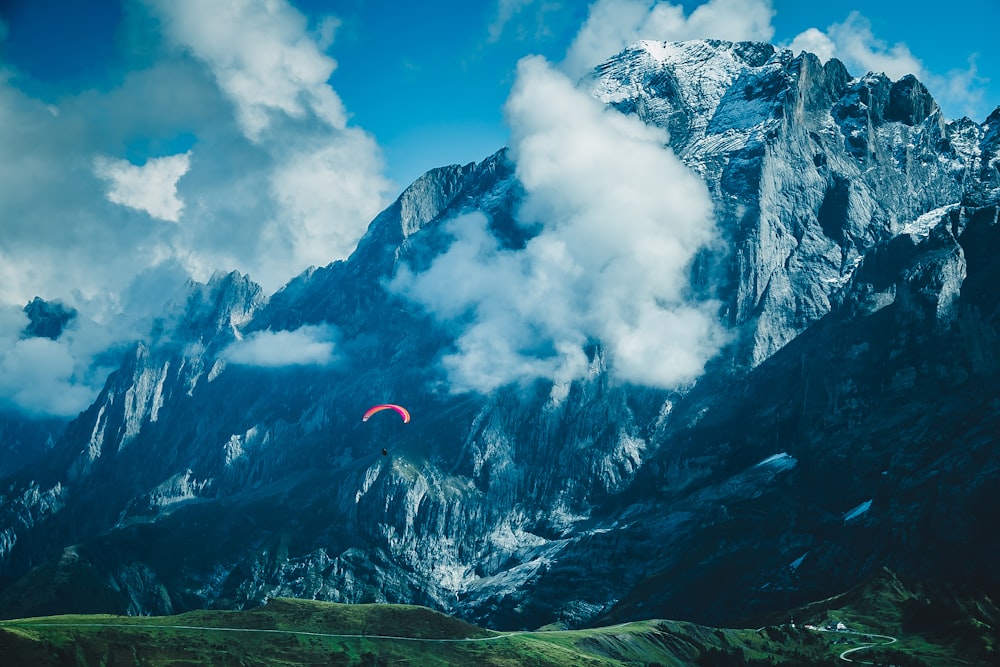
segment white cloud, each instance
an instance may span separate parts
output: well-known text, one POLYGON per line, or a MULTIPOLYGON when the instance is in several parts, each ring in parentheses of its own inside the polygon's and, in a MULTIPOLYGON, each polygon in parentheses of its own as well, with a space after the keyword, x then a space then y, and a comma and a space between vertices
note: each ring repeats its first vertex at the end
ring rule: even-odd
POLYGON ((872 31, 870 22, 858 12, 851 12, 843 23, 831 25, 826 32, 836 48, 836 57, 848 63, 861 65, 866 71, 883 72, 894 80, 911 73, 919 78, 924 78, 925 73, 923 63, 913 55, 905 44, 901 42, 891 45, 875 37, 872 31))
POLYGON ((796 55, 804 51, 815 55, 824 63, 832 58, 836 50, 836 46, 827 34, 815 28, 810 28, 796 36, 787 47, 796 55))
POLYGON ((314 32, 317 46, 321 51, 325 51, 333 45, 336 32, 342 24, 341 20, 334 16, 327 16, 321 18, 314 32))
POLYGON ((30 320, 22 308, 16 306, 6 305, 0 305, 0 344, 10 345, 20 338, 21 332, 30 324, 30 320))
POLYGON ((536 51, 543 51, 560 43, 575 30, 579 28, 579 9, 572 6, 574 3, 563 0, 494 0, 495 7, 486 30, 486 40, 489 44, 507 40, 508 44, 519 43, 521 49, 530 44, 530 48, 536 51))
POLYGON ((641 39, 672 41, 695 39, 721 39, 735 41, 770 41, 774 33, 771 22, 774 12, 770 0, 709 0, 696 8, 686 17, 681 4, 643 0, 598 0, 590 6, 588 18, 568 49, 563 68, 571 77, 577 78, 630 44, 641 39))
POLYGON ((968 68, 964 70, 952 70, 944 75, 926 72, 924 83, 947 114, 953 117, 967 116, 980 122, 984 120, 988 111, 988 106, 985 101, 987 80, 979 76, 975 53, 968 58, 968 68))
POLYGON ((264 235, 286 236, 292 243, 291 253, 301 265, 324 265, 337 258, 347 257, 385 200, 386 181, 372 176, 381 172, 382 164, 378 146, 370 135, 359 131, 343 133, 336 141, 318 143, 315 147, 302 146, 277 159, 270 177, 270 187, 280 210, 264 235))
POLYGON ((146 212, 152 217, 177 223, 184 203, 177 197, 177 182, 190 168, 190 151, 181 154, 150 159, 142 166, 136 166, 125 160, 99 156, 94 159, 94 169, 96 174, 107 181, 110 186, 107 195, 108 201, 146 212))
POLYGON ((335 361, 334 348, 335 331, 330 327, 308 325, 292 331, 259 331, 251 333, 246 339, 232 344, 220 355, 232 364, 271 368, 308 365, 326 365, 335 361))
POLYGON ((16 407, 31 413, 49 416, 74 416, 87 407, 93 399, 90 389, 74 381, 75 359, 64 344, 45 338, 31 338, 18 341, 0 352, 0 394, 16 407))
MULTIPOLYGON (((220 0, 207 3, 200 0, 150 0, 165 22, 172 37, 207 63, 220 86, 237 107, 237 116, 246 135, 256 141, 272 123, 272 115, 278 113, 299 119, 310 111, 332 128, 342 129, 346 126, 346 114, 341 101, 327 82, 336 65, 335 61, 321 51, 317 42, 308 36, 305 18, 286 2, 279 0, 220 0)), ((332 40, 332 31, 320 37, 332 40)), ((330 31, 332 25, 328 22, 323 25, 330 31)))
POLYGON ((504 249, 493 236, 482 214, 464 215, 448 224, 456 239, 446 253, 438 256, 427 271, 415 274, 404 267, 393 281, 392 288, 411 297, 440 318, 462 326, 455 353, 443 359, 455 389, 485 391, 509 383, 545 377, 559 383, 583 376, 587 370, 586 345, 600 340, 613 372, 620 380, 670 388, 695 379, 726 338, 714 315, 719 304, 687 302, 688 274, 693 254, 717 238, 707 187, 668 150, 664 131, 604 108, 537 56, 520 61, 517 79, 506 106, 518 176, 528 193, 518 214, 521 224, 541 227, 523 250, 504 249))
POLYGON ((217 178, 207 170, 229 168, 219 183, 230 192, 208 192, 199 178, 197 162, 192 169, 190 189, 201 201, 202 228, 191 236, 212 235, 219 225, 231 225, 234 209, 243 217, 244 233, 255 241, 243 247, 213 243, 218 251, 206 257, 192 237, 188 263, 201 279, 220 267, 244 271, 271 292, 300 270, 348 256, 374 216, 385 206, 392 185, 384 176, 381 150, 369 133, 347 124, 347 112, 328 80, 337 63, 320 49, 332 41, 338 22, 329 16, 311 33, 304 17, 284 0, 223 0, 206 4, 197 0, 150 0, 166 23, 170 39, 204 63, 234 107, 241 131, 254 145, 240 174, 232 173, 232 164, 223 164, 205 155, 205 177, 217 178))
POLYGON ((506 26, 522 9, 531 4, 533 0, 497 0, 497 7, 495 15, 492 21, 488 27, 488 41, 495 42, 500 38, 506 26))

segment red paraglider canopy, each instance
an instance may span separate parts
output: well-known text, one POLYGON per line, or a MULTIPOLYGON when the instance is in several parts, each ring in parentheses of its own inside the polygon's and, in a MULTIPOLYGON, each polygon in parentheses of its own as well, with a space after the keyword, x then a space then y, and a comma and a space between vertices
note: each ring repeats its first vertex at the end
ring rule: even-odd
POLYGON ((381 404, 370 408, 364 413, 362 421, 367 422, 371 416, 380 411, 388 409, 393 410, 399 414, 402 418, 404 423, 408 423, 410 420, 410 413, 404 408, 398 405, 392 404, 381 404))

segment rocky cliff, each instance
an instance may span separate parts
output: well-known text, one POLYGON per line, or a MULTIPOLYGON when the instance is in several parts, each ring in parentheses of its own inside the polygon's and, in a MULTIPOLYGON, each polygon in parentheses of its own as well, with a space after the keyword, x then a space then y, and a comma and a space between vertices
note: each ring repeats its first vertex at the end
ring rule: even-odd
POLYGON ((1000 394, 997 279, 998 111, 985 121, 946 120, 919 80, 870 74, 854 79, 841 65, 759 44, 699 41, 678 43, 640 42, 598 67, 580 84, 605 104, 669 131, 671 149, 708 185, 724 242, 703 251, 691 267, 693 291, 718 299, 733 340, 694 386, 670 392, 614 382, 599 340, 587 346, 588 371, 554 400, 550 382, 505 387, 485 395, 448 393, 437 362, 455 341, 455 330, 388 287, 401 266, 425 267, 451 243, 448 221, 481 212, 498 244, 516 250, 532 236, 515 218, 524 191, 506 150, 475 164, 432 169, 376 218, 350 259, 307 272, 267 299, 247 276, 220 274, 171 307, 150 336, 133 347, 94 404, 70 425, 47 456, 0 485, 0 611, 8 616, 71 611, 169 613, 196 607, 246 607, 280 594, 347 602, 383 600, 427 604, 497 628, 658 616, 726 623, 840 590, 881 566, 927 575, 996 578, 988 556, 997 552, 997 479, 1000 394), (307 336, 331 352, 319 363, 268 365, 237 352, 241 345, 307 336), (409 425, 390 419, 359 422, 365 406, 391 399, 417 415, 409 425))

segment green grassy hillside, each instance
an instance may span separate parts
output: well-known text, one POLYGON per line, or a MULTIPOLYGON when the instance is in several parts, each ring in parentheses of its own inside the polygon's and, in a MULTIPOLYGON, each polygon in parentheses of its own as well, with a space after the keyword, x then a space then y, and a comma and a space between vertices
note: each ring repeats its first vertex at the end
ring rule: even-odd
POLYGON ((777 624, 755 629, 722 629, 675 621, 651 620, 593 629, 501 633, 488 631, 423 607, 385 604, 349 605, 280 598, 251 611, 196 611, 168 617, 125 617, 105 615, 53 616, 0 622, 0 661, 3 665, 35 667, 81 665, 98 667, 207 665, 220 666, 364 665, 605 666, 698 665, 708 667, 791 665, 847 665, 837 656, 849 649, 896 639, 891 645, 863 649, 847 656, 856 661, 909 666, 995 663, 997 608, 985 596, 910 589, 889 572, 875 580, 844 595, 796 610, 797 627, 777 624), (805 623, 823 628, 840 622, 855 632, 833 632, 804 628, 805 623))
MULTIPOLYGON (((707 655, 739 654, 752 660, 733 664, 773 664, 760 661, 779 647, 786 655, 795 655, 794 641, 777 641, 755 631, 719 630, 682 622, 648 621, 597 629, 502 633, 490 632, 425 608, 399 605, 348 605, 277 598, 259 609, 244 612, 198 611, 167 617, 124 617, 105 615, 69 615, 7 621, 0 626, 0 653, 13 665, 115 665, 398 665, 576 665, 583 666, 642 665, 690 665, 707 655)), ((823 649, 811 652, 818 659, 824 655, 823 649)))
POLYGON ((896 664, 902 667, 928 665, 1000 665, 1000 608, 991 597, 972 587, 948 583, 908 582, 885 568, 872 579, 838 596, 802 607, 793 613, 799 622, 821 626, 843 622, 847 627, 860 632, 873 632, 896 637, 900 640, 894 645, 874 649, 858 656, 858 660, 874 661, 878 664, 896 664))

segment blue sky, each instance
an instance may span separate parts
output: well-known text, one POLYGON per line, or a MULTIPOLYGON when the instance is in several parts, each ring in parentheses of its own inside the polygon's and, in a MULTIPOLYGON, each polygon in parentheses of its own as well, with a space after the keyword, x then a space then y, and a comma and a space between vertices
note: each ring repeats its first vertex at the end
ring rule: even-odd
MULTIPOLYGON (((47 414, 71 414, 85 406, 107 375, 98 362, 109 347, 141 335, 189 277, 204 281, 217 270, 246 272, 270 294, 309 266, 348 257, 373 217, 411 181, 430 167, 481 160, 525 132, 536 117, 504 110, 513 90, 545 107, 534 85, 562 91, 588 69, 637 39, 755 39, 842 59, 856 76, 872 68, 897 77, 914 72, 926 83, 949 117, 968 115, 981 122, 1000 101, 1000 55, 995 34, 1000 5, 994 0, 953 0, 930 13, 907 1, 806 3, 795 0, 713 0, 676 2, 613 0, 368 1, 364 0, 3 0, 0 4, 0 371, 0 402, 47 414), (74 329, 58 341, 22 341, 23 305, 36 296, 64 301, 81 312, 74 329)), ((551 202, 589 193, 549 192, 551 202)), ((636 211, 652 221, 656 212, 636 211)))
MULTIPOLYGON (((508 136, 501 110, 513 80, 517 59, 536 53, 559 62, 589 13, 590 2, 578 0, 496 0, 489 2, 442 0, 419 3, 396 0, 291 0, 291 5, 306 16, 313 26, 331 15, 341 21, 327 52, 338 64, 329 82, 343 100, 353 123, 373 134, 385 153, 387 174, 400 189, 425 170, 442 164, 478 160, 504 144, 508 136)), ((971 100, 952 99, 938 82, 936 94, 949 116, 970 115, 981 121, 1000 101, 1000 51, 995 34, 1000 7, 996 0, 954 0, 931 14, 901 0, 807 3, 794 0, 772 0, 773 43, 786 45, 810 27, 822 30, 845 22, 855 10, 870 23, 874 51, 903 47, 931 73, 946 79, 956 72, 969 73, 971 58, 975 68, 971 100)), ((122 0, 92 0, 86 4, 67 0, 9 0, 0 7, 8 32, 0 57, 19 72, 19 85, 44 98, 115 85, 127 71, 148 65, 155 54, 156 28, 129 23, 122 0)), ((172 149, 162 138, 151 138, 147 150, 152 153, 172 149)), ((703 3, 689 0, 679 3, 688 14, 703 3)))
MULTIPOLYGON (((390 173, 402 182, 437 164, 476 160, 504 142, 507 136, 501 109, 510 89, 517 60, 534 52, 558 63, 586 17, 590 2, 511 2, 522 6, 493 43, 488 41, 490 26, 496 24, 497 3, 477 2, 430 3, 447 8, 437 12, 421 9, 423 2, 335 3, 370 7, 352 16, 341 32, 343 40, 332 48, 340 66, 332 81, 359 124, 374 132, 388 152, 390 173), (401 122, 399 109, 406 109, 409 120, 401 122)), ((795 36, 812 27, 825 30, 831 25, 844 22, 854 10, 871 22, 872 33, 890 49, 902 43, 936 75, 968 70, 970 56, 975 59, 982 92, 982 100, 968 105, 941 100, 952 117, 970 114, 979 122, 1000 103, 1000 46, 996 37, 1000 6, 996 0, 956 0, 930 18, 925 11, 913 11, 913 2, 802 2, 798 0, 774 0, 774 43, 790 44, 795 36)), ((332 5, 328 1, 300 2, 302 9, 332 5)), ((688 13, 701 2, 680 2, 688 13)))

